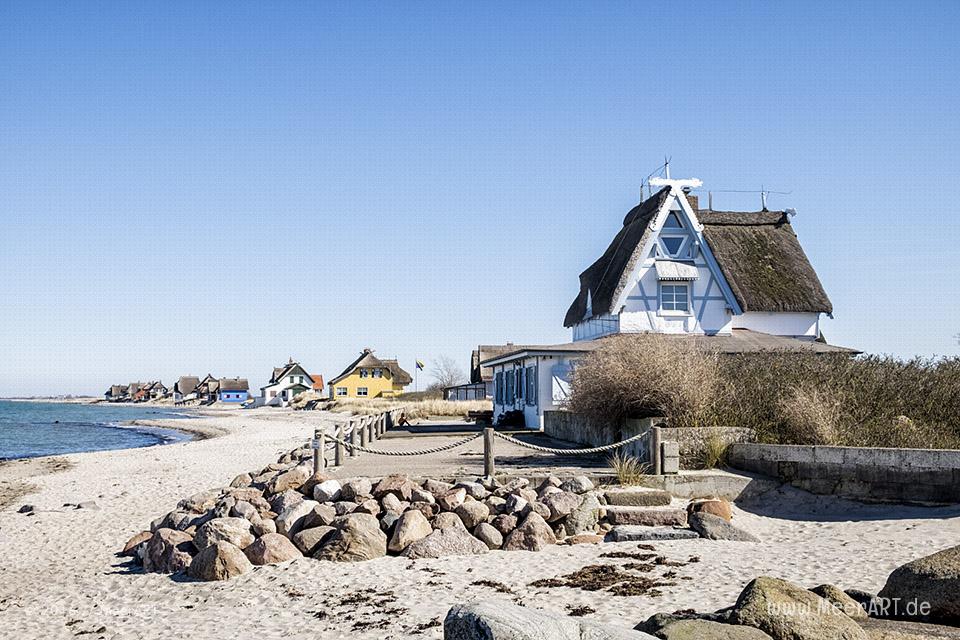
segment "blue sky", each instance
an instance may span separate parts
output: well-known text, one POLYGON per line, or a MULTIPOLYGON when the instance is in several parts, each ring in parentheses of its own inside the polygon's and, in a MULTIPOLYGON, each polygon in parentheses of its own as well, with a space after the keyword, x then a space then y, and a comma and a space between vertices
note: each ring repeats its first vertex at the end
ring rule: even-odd
MULTIPOLYGON (((670 155, 674 176, 697 176, 709 190, 774 188, 771 208, 797 207, 796 229, 835 306, 823 330, 833 343, 901 355, 957 355, 960 319, 957 176, 960 172, 958 3, 513 3, 57 3, 9 1, 0 9, 0 395, 99 392, 111 382, 191 374, 243 375, 258 385, 289 355, 331 377, 367 345, 407 366, 446 353, 466 365, 476 343, 567 341, 561 318, 578 289, 577 275, 603 251, 637 198, 639 181, 670 155)), ((758 194, 715 194, 715 208, 759 208, 758 194)))

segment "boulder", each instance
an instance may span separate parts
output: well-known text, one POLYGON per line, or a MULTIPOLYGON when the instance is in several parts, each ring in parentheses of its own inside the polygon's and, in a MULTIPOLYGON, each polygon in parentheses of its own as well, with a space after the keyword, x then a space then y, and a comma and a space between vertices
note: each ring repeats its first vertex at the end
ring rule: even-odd
POLYGON ((480 522, 485 522, 489 515, 489 509, 484 503, 474 500, 473 501, 465 502, 456 508, 454 512, 462 521, 466 529, 471 530, 475 528, 480 522))
POLYGON ((581 475, 564 481, 559 487, 564 491, 579 494, 586 493, 594 488, 594 484, 588 477, 581 475))
POLYGON ((379 518, 381 530, 383 530, 388 536, 391 536, 395 528, 396 523, 398 522, 402 514, 391 511, 385 511, 379 518))
POLYGON ((191 536, 181 531, 167 528, 159 528, 147 542, 142 557, 143 567, 146 572, 161 573, 175 573, 186 569, 191 563, 194 550, 193 540, 191 536))
POLYGON ((579 496, 579 504, 562 520, 564 532, 567 536, 571 536, 586 533, 592 533, 599 521, 599 514, 602 507, 596 494, 591 492, 579 496))
POLYGON ((410 500, 411 503, 424 502, 432 504, 435 503, 435 496, 430 492, 420 488, 417 488, 412 490, 410 500))
POLYGON ((709 499, 707 500, 700 500, 694 501, 688 504, 687 509, 689 515, 702 512, 720 517, 729 522, 731 521, 733 516, 731 503, 721 499, 709 499))
POLYGON ((484 500, 484 504, 486 504, 491 514, 499 514, 503 512, 506 504, 506 500, 500 497, 491 495, 484 500))
POLYGON ((453 511, 464 502, 467 494, 465 489, 461 487, 452 489, 441 495, 436 498, 436 502, 442 511, 453 511))
POLYGON ((312 471, 309 465, 299 465, 287 471, 282 472, 270 480, 267 484, 267 492, 271 494, 279 494, 289 490, 297 490, 311 478, 312 471))
POLYGON ((347 501, 361 502, 371 495, 372 485, 369 479, 365 477, 347 479, 342 483, 341 492, 341 499, 347 501))
POLYGON ((539 514, 531 513, 517 527, 506 536, 503 545, 503 550, 518 550, 539 551, 548 546, 556 543, 556 538, 554 532, 543 518, 539 514))
POLYGON ((852 618, 864 618, 868 617, 865 609, 859 602, 837 587, 829 584, 822 584, 810 590, 810 591, 830 602, 837 610, 852 618))
POLYGON ((305 499, 303 495, 298 492, 293 490, 289 490, 271 497, 268 501, 271 510, 275 513, 279 514, 292 506, 302 503, 305 499))
POLYGON ((287 508, 277 516, 276 521, 277 533, 284 535, 290 538, 306 526, 307 519, 320 504, 311 500, 302 500, 302 501, 287 508))
POLYGON ((886 613, 881 613, 881 617, 887 617, 922 620, 960 626, 960 545, 935 553, 903 565, 892 572, 878 595, 880 607, 898 598, 897 607, 890 606, 886 613), (928 603, 925 613, 918 610, 921 603, 928 603))
POLYGON ((336 530, 333 526, 317 526, 316 527, 304 528, 293 536, 292 541, 296 548, 304 555, 313 555, 320 547, 336 530))
POLYGON ((433 529, 426 517, 419 510, 412 510, 403 513, 397 521, 387 547, 390 552, 400 553, 406 549, 410 544, 426 537, 432 533, 433 529))
POLYGON ((341 485, 339 481, 334 479, 330 479, 316 484, 313 488, 313 499, 321 503, 328 502, 334 502, 341 498, 341 485))
MULTIPOLYGON (((298 488, 298 491, 308 498, 314 498, 314 491, 317 485, 331 480, 334 478, 321 471, 320 472, 312 473, 308 479, 298 488)), ((311 450, 310 460, 311 458, 311 463, 310 467, 312 470, 312 452, 311 450)))
POLYGON ((426 517, 430 519, 437 515, 441 511, 438 505, 434 503, 422 502, 414 502, 407 508, 418 510, 426 517))
POLYGON ((746 542, 759 542, 758 538, 752 534, 739 528, 720 517, 704 512, 695 512, 689 516, 689 526, 702 537, 713 540, 724 540, 746 542))
POLYGON ((596 544, 604 541, 604 536, 596 534, 586 533, 581 533, 579 534, 571 535, 564 540, 565 543, 570 545, 585 544, 596 544))
POLYGON ((470 496, 476 500, 482 500, 491 494, 482 484, 474 481, 462 481, 455 484, 455 487, 460 488, 464 488, 469 496, 470 496))
POLYGON ((897 621, 884 619, 865 618, 855 620, 867 634, 870 640, 960 640, 960 628, 906 621, 897 621))
POLYGON ((236 476, 230 483, 230 487, 237 488, 247 487, 252 481, 252 476, 248 473, 243 473, 236 476))
POLYGON ((509 494, 506 498, 503 510, 503 513, 520 518, 524 517, 533 510, 529 502, 525 499, 514 494, 509 494))
POLYGON ((770 640, 770 636, 758 629, 752 627, 727 624, 712 621, 691 619, 692 620, 679 620, 668 623, 657 632, 657 636, 665 640, 770 640))
POLYGON ((525 478, 513 478, 495 489, 493 493, 498 496, 505 497, 515 491, 526 488, 529 484, 529 481, 525 478))
POLYGON ((491 521, 491 525, 503 535, 506 536, 517 527, 518 521, 518 517, 511 515, 503 514, 497 516, 491 521))
POLYGON ((212 517, 218 518, 227 517, 231 515, 232 508, 236 505, 237 501, 234 497, 229 495, 223 497, 219 500, 214 508, 210 513, 212 517))
POLYGON ((476 601, 453 606, 446 615, 443 626, 443 640, 655 640, 654 636, 626 628, 601 625, 584 620, 524 607, 505 601, 476 601))
POLYGON ((838 613, 830 603, 819 596, 795 584, 776 578, 762 576, 751 581, 741 593, 731 615, 731 622, 760 629, 776 640, 867 640, 867 635, 851 618, 838 613))
POLYGON ((462 519, 454 513, 448 512, 442 512, 435 516, 431 522, 433 528, 436 529, 459 528, 465 529, 462 519))
POLYGON ((302 524, 302 528, 308 528, 320 526, 329 526, 337 516, 336 510, 333 506, 324 504, 318 504, 313 508, 311 512, 307 514, 302 524))
POLYGON ((550 487, 556 488, 560 488, 563 482, 560 478, 553 476, 549 476, 541 482, 537 489, 538 494, 542 494, 543 491, 550 487))
POLYGON ((198 513, 203 513, 214 508, 221 495, 221 490, 209 490, 200 492, 182 500, 178 504, 178 509, 198 513))
POLYGON ((376 516, 380 515, 381 509, 380 503, 376 499, 370 498, 360 503, 353 512, 356 513, 364 513, 376 516))
POLYGON ((460 555, 476 555, 489 552, 487 545, 475 538, 467 531, 461 527, 450 527, 434 530, 427 536, 410 544, 406 547, 401 555, 410 559, 429 558, 436 558, 460 555))
POLYGON ((548 516, 544 518, 549 522, 556 522, 564 518, 580 505, 581 499, 578 494, 562 490, 545 495, 540 501, 548 508, 548 516))
POLYGON ((399 499, 394 493, 386 493, 381 500, 381 505, 384 510, 393 511, 399 513, 404 512, 409 504, 408 502, 404 507, 404 502, 399 499))
POLYGON ((314 555, 315 559, 345 562, 370 560, 386 555, 387 540, 386 536, 382 531, 376 518, 372 515, 359 513, 353 513, 337 518, 333 524, 336 530, 314 555))
POLYGON ((410 502, 413 490, 420 487, 409 479, 406 475, 390 475, 380 480, 372 490, 373 497, 380 499, 389 494, 393 495, 400 500, 410 502))
POLYGON ((335 512, 339 516, 346 515, 355 511, 359 505, 358 503, 349 501, 339 501, 334 503, 335 512))
POLYGON ((224 541, 217 541, 204 549, 194 558, 188 569, 188 575, 193 578, 204 581, 220 581, 232 578, 249 571, 252 567, 251 562, 237 546, 224 541))
POLYGON ((303 557, 302 552, 284 535, 277 533, 272 533, 261 537, 245 548, 243 552, 253 565, 263 565, 280 563, 303 557))
POLYGON ((423 482, 422 487, 423 490, 430 493, 434 496, 445 494, 453 488, 453 485, 449 483, 431 479, 428 479, 423 482))
POLYGON ((503 535, 497 529, 487 522, 482 522, 477 525, 473 531, 473 535, 490 549, 499 549, 503 543, 503 535))
POLYGON ((547 486, 537 492, 538 497, 542 500, 546 496, 556 493, 563 493, 563 490, 558 487, 554 486, 547 486))
POLYGON ((154 534, 149 531, 142 531, 129 538, 120 552, 120 556, 135 556, 138 547, 152 538, 154 534))
POLYGON ((211 519, 198 528, 194 540, 194 544, 198 551, 201 551, 217 542, 227 542, 241 549, 246 547, 254 541, 254 536, 251 532, 251 522, 243 518, 229 517, 211 519))
POLYGON ((630 486, 628 487, 617 487, 609 488, 604 491, 605 500, 608 505, 622 506, 667 506, 671 504, 672 496, 666 491, 630 486))
POLYGON ((259 537, 271 533, 276 533, 277 531, 275 520, 266 518, 263 518, 251 524, 251 530, 254 535, 259 537))
POLYGON ((244 501, 252 503, 257 499, 263 499, 263 493, 261 490, 251 487, 241 487, 239 488, 232 488, 227 490, 227 494, 233 497, 238 501, 244 501))
POLYGON ((243 518, 249 521, 253 522, 261 517, 258 511, 251 503, 244 501, 240 501, 233 505, 230 511, 230 515, 233 517, 243 518))
POLYGON ((687 514, 685 510, 680 508, 664 507, 609 506, 606 508, 607 520, 614 525, 638 525, 654 527, 671 526, 678 526, 682 527, 687 525, 687 514))

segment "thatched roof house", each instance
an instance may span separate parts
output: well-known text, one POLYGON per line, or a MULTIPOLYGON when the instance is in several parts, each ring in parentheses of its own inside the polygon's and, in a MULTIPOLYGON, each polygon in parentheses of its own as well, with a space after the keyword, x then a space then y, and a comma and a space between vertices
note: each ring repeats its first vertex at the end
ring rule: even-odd
POLYGON ((401 367, 396 359, 382 359, 375 356, 372 349, 365 348, 354 361, 345 368, 342 373, 329 382, 331 397, 370 397, 393 396, 402 393, 405 387, 413 382, 411 375, 401 367))

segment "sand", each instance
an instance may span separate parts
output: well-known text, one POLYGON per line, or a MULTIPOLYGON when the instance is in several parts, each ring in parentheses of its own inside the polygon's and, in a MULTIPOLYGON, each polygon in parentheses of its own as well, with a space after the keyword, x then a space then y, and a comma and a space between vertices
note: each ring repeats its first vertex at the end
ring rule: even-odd
MULTIPOLYGON (((0 466, 0 480, 36 488, 31 494, 14 496, 0 512, 0 637, 30 638, 177 638, 441 638, 440 622, 451 604, 477 598, 512 601, 566 615, 571 608, 587 607, 589 619, 630 627, 655 612, 682 609, 712 610, 732 604, 742 587, 756 575, 775 575, 810 586, 826 582, 875 591, 898 564, 955 544, 960 538, 960 508, 869 506, 782 489, 735 510, 735 523, 763 538, 760 544, 696 540, 655 544, 657 553, 684 564, 659 568, 645 576, 661 578, 669 571, 676 574, 658 596, 615 596, 605 591, 528 586, 535 580, 560 576, 594 563, 621 566, 632 560, 599 557, 612 551, 638 551, 636 543, 551 548, 543 552, 492 552, 483 556, 414 561, 391 557, 358 564, 339 564, 303 559, 277 566, 261 567, 226 583, 198 583, 163 575, 144 574, 114 554, 127 538, 189 493, 226 484, 235 474, 265 465, 308 438, 314 428, 334 420, 328 413, 262 409, 226 412, 189 421, 191 426, 220 437, 145 449, 78 454, 0 466), (95 499, 101 510, 73 509, 62 505, 95 499), (24 502, 37 506, 36 516, 15 513, 24 502)), ((381 465, 382 473, 403 470, 403 458, 388 458, 381 465)))

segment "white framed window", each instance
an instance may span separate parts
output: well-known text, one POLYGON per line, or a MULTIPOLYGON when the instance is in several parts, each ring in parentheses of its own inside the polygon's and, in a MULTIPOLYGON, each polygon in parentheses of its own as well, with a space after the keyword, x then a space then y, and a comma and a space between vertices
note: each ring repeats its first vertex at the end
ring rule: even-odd
POLYGON ((366 387, 358 387, 357 390, 357 396, 360 397, 364 397, 368 396, 368 388, 366 387))
POLYGON ((678 216, 675 212, 670 212, 667 217, 663 226, 663 228, 668 229, 682 229, 683 226, 678 216))
POLYGON ((369 376, 369 370, 365 369, 360 369, 360 377, 363 378, 368 378, 369 376))
POLYGON ((373 370, 373 377, 376 378, 382 378, 383 372, 381 368, 377 368, 373 370))
POLYGON ((345 387, 336 387, 336 395, 339 396, 346 396, 347 394, 347 388, 345 387))
POLYGON ((690 311, 689 288, 689 284, 685 283, 660 283, 660 310, 666 314, 673 315, 688 315, 690 311))

